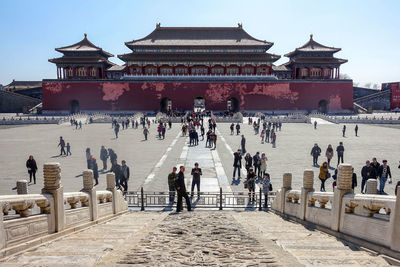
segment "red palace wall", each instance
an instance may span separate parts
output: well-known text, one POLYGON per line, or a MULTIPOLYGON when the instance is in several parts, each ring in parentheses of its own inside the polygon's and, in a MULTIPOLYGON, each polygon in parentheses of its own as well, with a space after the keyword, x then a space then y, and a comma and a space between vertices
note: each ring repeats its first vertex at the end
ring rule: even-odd
POLYGON ((160 101, 165 97, 171 99, 173 109, 192 110, 195 97, 205 97, 206 109, 211 110, 227 110, 227 100, 233 97, 239 101, 241 110, 318 110, 318 102, 327 99, 329 111, 349 110, 353 109, 353 90, 352 81, 348 80, 343 81, 289 81, 253 82, 150 82, 114 81, 73 81, 43 80, 43 111, 70 111, 70 101, 77 100, 82 111, 116 111, 143 110, 154 111, 160 109, 160 101))

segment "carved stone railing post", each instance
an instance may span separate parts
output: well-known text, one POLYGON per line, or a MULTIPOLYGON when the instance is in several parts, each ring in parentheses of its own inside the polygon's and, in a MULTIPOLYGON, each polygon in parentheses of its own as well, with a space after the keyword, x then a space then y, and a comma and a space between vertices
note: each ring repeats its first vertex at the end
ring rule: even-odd
POLYGON ((290 173, 284 173, 283 176, 283 185, 281 191, 281 206, 280 204, 281 209, 280 212, 285 213, 286 195, 286 193, 287 191, 292 189, 291 184, 292 186, 292 174, 290 173))
POLYGON ((335 231, 339 230, 341 210, 342 206, 342 200, 344 195, 353 192, 352 187, 352 176, 353 172, 352 167, 350 164, 343 163, 339 165, 338 170, 337 187, 334 191, 334 194, 331 215, 332 213, 331 229, 335 231))
POLYGON ((306 215, 306 211, 308 203, 307 204, 308 193, 314 191, 314 172, 311 170, 305 170, 303 174, 303 186, 301 190, 301 202, 300 200, 301 210, 299 215, 300 217, 300 219, 304 220, 306 215))
POLYGON ((3 207, 4 203, 0 202, 0 250, 4 248, 6 243, 6 235, 4 227, 3 218, 3 207))
POLYGON ((378 184, 376 179, 368 179, 366 185, 366 193, 369 194, 377 194, 377 184, 378 184))
POLYGON ((391 242, 390 247, 391 249, 396 251, 400 251, 400 227, 399 229, 400 221, 400 186, 398 186, 397 189, 396 203, 395 204, 394 211, 391 212, 393 217, 392 217, 390 221, 391 237, 391 242))
POLYGON ((113 205, 113 212, 114 214, 118 213, 118 204, 117 202, 119 201, 117 195, 118 194, 117 190, 115 186, 115 174, 113 173, 108 173, 106 176, 107 186, 107 190, 112 192, 113 196, 112 199, 113 205))
POLYGON ((28 194, 28 181, 26 180, 19 180, 16 182, 17 192, 18 195, 23 194, 28 194))
POLYGON ((64 228, 65 215, 64 202, 63 188, 61 184, 61 171, 60 164, 55 162, 56 163, 45 163, 43 168, 44 176, 44 188, 42 189, 42 193, 48 193, 52 195, 54 200, 54 211, 52 213, 54 220, 55 228, 54 228, 56 232, 62 231, 64 228))
POLYGON ((81 191, 88 193, 89 197, 89 208, 92 222, 98 219, 98 213, 97 198, 96 191, 94 188, 93 175, 93 171, 91 170, 87 170, 83 171, 83 188, 81 191))

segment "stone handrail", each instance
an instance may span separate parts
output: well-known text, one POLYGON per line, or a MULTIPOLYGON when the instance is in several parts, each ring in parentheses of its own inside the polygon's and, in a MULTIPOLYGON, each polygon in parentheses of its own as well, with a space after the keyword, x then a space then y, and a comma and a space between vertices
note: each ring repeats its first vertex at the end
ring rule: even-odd
POLYGON ((318 202, 319 204, 319 208, 326 208, 326 204, 328 203, 332 203, 333 197, 334 196, 333 192, 309 192, 307 196, 307 203, 308 207, 315 207, 315 202, 318 202))
POLYGON ((400 124, 400 116, 396 117, 390 116, 391 117, 386 117, 382 116, 378 118, 375 116, 369 116, 365 115, 361 116, 354 117, 356 116, 330 116, 325 114, 319 113, 314 113, 309 116, 320 118, 336 124, 340 123, 361 124, 400 124))
POLYGON ((48 194, 30 194, 28 195, 12 195, 0 196, 0 202, 1 210, 4 215, 9 215, 9 212, 11 209, 19 213, 20 217, 28 217, 35 206, 39 207, 42 214, 50 214, 50 206, 53 199, 52 195, 48 194))
MULTIPOLYGON (((303 178, 303 187, 299 190, 292 190, 292 177, 290 173, 283 174, 283 185, 281 189, 277 191, 276 197, 271 206, 273 210, 286 216, 290 216, 299 220, 323 227, 330 233, 336 232, 362 240, 383 246, 385 251, 396 253, 400 252, 400 193, 396 196, 385 196, 373 194, 355 194, 351 187, 352 183, 352 166, 349 164, 341 164, 338 168, 337 186, 335 187, 334 192, 315 192, 314 187, 314 174, 312 170, 305 170, 303 178), (329 202, 330 208, 325 207, 329 202), (320 204, 317 207, 316 202, 320 204)), ((371 187, 367 192, 376 192, 376 181, 374 183, 367 181, 368 186, 371 187)), ((397 190, 400 192, 400 185, 397 190)))
POLYGON ((64 193, 61 183, 61 169, 59 163, 48 163, 43 166, 44 178, 44 187, 41 194, 34 194, 12 195, 0 196, 0 258, 11 254, 23 249, 29 248, 30 242, 37 242, 38 238, 48 240, 60 236, 53 233, 68 233, 72 230, 79 229, 92 225, 100 220, 104 220, 125 212, 129 209, 121 191, 115 188, 115 176, 113 173, 107 174, 107 190, 102 190, 96 191, 93 185, 93 174, 92 170, 85 170, 83 173, 83 189, 79 192, 72 192, 64 193), (32 211, 39 208, 41 213, 31 217, 32 211), (20 216, 13 216, 9 211, 13 210, 20 216), (65 205, 69 205, 71 209, 67 209, 65 205))

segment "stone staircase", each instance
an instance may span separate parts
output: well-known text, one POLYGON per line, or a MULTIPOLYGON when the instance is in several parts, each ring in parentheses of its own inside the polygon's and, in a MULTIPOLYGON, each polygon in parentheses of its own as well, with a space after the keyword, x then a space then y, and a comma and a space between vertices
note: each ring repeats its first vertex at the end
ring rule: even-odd
POLYGON ((356 246, 337 239, 319 231, 306 228, 300 224, 288 221, 273 213, 259 212, 215 211, 195 211, 178 214, 165 212, 131 212, 113 219, 107 222, 71 234, 4 259, 0 262, 0 266, 110 266, 131 264, 143 266, 269 266, 388 266, 389 264, 383 256, 368 252, 356 246))

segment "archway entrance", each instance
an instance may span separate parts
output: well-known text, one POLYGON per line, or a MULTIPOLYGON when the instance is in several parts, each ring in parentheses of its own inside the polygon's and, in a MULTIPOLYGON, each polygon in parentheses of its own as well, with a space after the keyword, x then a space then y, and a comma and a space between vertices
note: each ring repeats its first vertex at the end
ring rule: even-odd
POLYGON ((230 98, 227 102, 227 110, 230 112, 236 113, 237 112, 240 110, 240 104, 238 100, 234 97, 230 98))
POLYGON ((328 111, 328 101, 326 100, 320 100, 318 104, 318 111, 322 113, 327 113, 328 111))
POLYGON ((196 112, 200 112, 205 110, 205 99, 202 97, 196 97, 194 100, 194 111, 196 112))
POLYGON ((80 112, 80 108, 79 101, 77 100, 71 100, 70 103, 70 114, 80 113, 78 112, 80 112))
POLYGON ((172 100, 166 97, 165 97, 161 99, 160 104, 160 111, 164 113, 167 113, 171 111, 172 109, 172 100))

